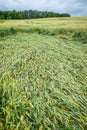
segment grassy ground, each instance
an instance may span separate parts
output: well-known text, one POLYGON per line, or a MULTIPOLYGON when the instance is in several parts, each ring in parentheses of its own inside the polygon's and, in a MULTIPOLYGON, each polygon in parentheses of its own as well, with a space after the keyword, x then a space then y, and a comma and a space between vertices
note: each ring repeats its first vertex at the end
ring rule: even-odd
POLYGON ((59 29, 63 28, 72 29, 87 29, 87 17, 77 17, 79 18, 75 17, 70 18, 64 17, 66 18, 50 18, 36 19, 32 20, 34 19, 26 20, 4 20, 6 21, 2 20, 1 20, 0 24, 0 28, 4 28, 7 27, 5 28, 13 27, 20 28, 24 27, 22 28, 28 28, 26 27, 30 28, 32 27, 33 28, 39 28, 37 27, 42 28, 52 29, 56 29, 60 28, 59 29))
POLYGON ((1 20, 0 23, 0 37, 5 36, 10 34, 14 34, 18 32, 24 32, 31 33, 35 33, 35 32, 39 34, 50 35, 50 36, 55 35, 59 35, 57 36, 61 35, 65 37, 67 37, 67 36, 76 40, 79 40, 84 42, 82 43, 87 43, 87 17, 73 17, 71 18, 51 18, 36 19, 32 20, 34 19, 26 20, 1 20))
MULTIPOLYGON (((72 39, 56 35, 51 36, 45 35, 34 33, 27 33, 17 32, 17 34, 11 36, 7 36, 0 40, 0 130, 86 130, 87 124, 86 126, 87 120, 87 88, 87 44, 80 41, 76 41, 79 39, 73 41, 72 39)), ((76 30, 80 29, 76 23, 82 24, 83 25, 83 21, 86 25, 85 19, 87 18, 78 18, 70 19, 67 18, 66 22, 73 21, 76 26, 76 30), (82 19, 82 23, 80 21, 82 19)), ((48 19, 29 20, 33 22, 32 24, 38 21, 38 23, 41 24, 43 29, 43 24, 46 24, 48 19)), ((6 25, 13 21, 4 21, 0 23, 1 29, 3 24, 6 25)), ((27 24, 31 26, 28 22, 28 20, 23 21, 15 21, 18 22, 20 26, 22 22, 27 24)), ((57 23, 61 20, 60 24, 62 24, 64 20, 61 18, 57 23)), ((51 19, 50 23, 53 24, 52 20, 54 21, 58 19, 51 19)), ((23 23, 24 30, 27 30, 23 23)), ((82 31, 85 30, 86 26, 84 26, 85 28, 82 28, 82 31)), ((10 27, 13 27, 13 25, 9 24, 10 27)), ((16 24, 14 24, 16 29, 17 29, 16 24)), ((21 30, 21 25, 20 28, 21 30)))

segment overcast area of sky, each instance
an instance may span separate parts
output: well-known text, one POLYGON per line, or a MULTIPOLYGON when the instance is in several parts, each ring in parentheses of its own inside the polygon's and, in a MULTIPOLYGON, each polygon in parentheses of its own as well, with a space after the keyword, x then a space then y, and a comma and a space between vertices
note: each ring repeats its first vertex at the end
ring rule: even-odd
POLYGON ((60 13, 68 13, 73 16, 87 16, 87 0, 0 0, 0 10, 4 11, 9 10, 14 10, 14 9, 19 11, 24 10, 28 10, 33 9, 31 10, 47 11, 52 11, 60 13))

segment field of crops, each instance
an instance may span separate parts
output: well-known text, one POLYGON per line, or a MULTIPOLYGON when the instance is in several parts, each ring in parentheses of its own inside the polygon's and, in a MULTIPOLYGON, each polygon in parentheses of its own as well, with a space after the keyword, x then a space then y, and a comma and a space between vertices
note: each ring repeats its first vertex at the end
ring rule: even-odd
POLYGON ((86 130, 87 126, 87 16, 82 18, 58 18, 48 19, 26 20, 6 20, 0 21, 0 130, 86 130))

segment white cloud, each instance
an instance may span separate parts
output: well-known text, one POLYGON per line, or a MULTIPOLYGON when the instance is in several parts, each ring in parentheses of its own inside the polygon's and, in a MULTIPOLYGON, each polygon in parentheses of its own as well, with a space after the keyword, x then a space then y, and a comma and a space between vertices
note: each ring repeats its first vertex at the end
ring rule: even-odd
POLYGON ((75 16, 76 15, 87 15, 86 12, 87 14, 87 0, 0 0, 0 10, 14 10, 12 9, 21 10, 27 10, 31 9, 35 10, 35 9, 39 10, 43 10, 54 11, 61 13, 66 13, 64 12, 70 13, 70 14, 75 16))

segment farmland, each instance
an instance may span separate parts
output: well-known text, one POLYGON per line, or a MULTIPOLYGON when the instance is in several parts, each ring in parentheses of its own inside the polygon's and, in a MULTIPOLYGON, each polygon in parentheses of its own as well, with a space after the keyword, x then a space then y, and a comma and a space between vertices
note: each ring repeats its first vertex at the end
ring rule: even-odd
POLYGON ((43 19, 21 20, 1 20, 0 23, 0 130, 86 130, 87 124, 87 63, 87 17, 77 17, 75 18, 51 18, 43 19))

